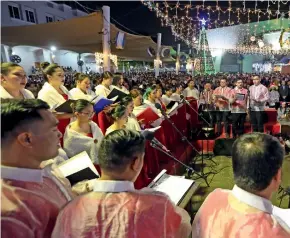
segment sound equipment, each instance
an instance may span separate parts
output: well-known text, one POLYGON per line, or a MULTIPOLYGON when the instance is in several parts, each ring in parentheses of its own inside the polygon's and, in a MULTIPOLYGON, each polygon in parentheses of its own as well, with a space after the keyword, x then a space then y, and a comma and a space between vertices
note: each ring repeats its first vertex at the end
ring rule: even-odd
POLYGON ((235 140, 236 139, 229 139, 221 138, 216 140, 215 139, 215 143, 213 151, 216 157, 217 156, 232 156, 232 147, 235 140))

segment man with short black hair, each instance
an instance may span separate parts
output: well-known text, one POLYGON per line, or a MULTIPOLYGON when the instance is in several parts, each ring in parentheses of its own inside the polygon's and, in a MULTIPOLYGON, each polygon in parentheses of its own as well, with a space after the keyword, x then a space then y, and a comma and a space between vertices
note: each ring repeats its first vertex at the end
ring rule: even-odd
POLYGON ((57 128, 58 121, 49 110, 48 104, 38 99, 28 99, 24 100, 10 99, 1 99, 1 106, 1 184, 2 188, 1 203, 1 223, 2 227, 1 231, 2 237, 50 237, 59 211, 65 204, 73 198, 70 188, 64 184, 56 177, 52 173, 49 166, 44 169, 40 169, 41 162, 51 159, 58 155, 59 141, 61 134, 57 128))
POLYGON ((190 233, 190 219, 187 213, 182 209, 175 206, 165 194, 149 189, 143 190, 135 190, 133 183, 138 176, 143 166, 143 161, 145 146, 145 139, 139 132, 123 129, 114 131, 106 136, 101 143, 98 156, 101 169, 101 178, 94 183, 94 191, 83 196, 77 198, 65 207, 60 213, 52 237, 68 237, 75 238, 84 237, 88 238, 92 237, 122 237, 131 238, 135 237, 142 238, 165 238, 170 237, 175 238, 187 237, 190 233))
POLYGON ((193 227, 192 238, 198 238, 218 237, 229 238, 233 237, 262 238, 276 237, 283 238, 290 238, 290 228, 278 217, 273 212, 273 206, 270 200, 273 193, 278 190, 281 180, 281 169, 284 156, 284 150, 278 140, 270 135, 259 133, 253 133, 251 134, 245 134, 235 141, 232 150, 232 162, 235 184, 234 189, 230 190, 217 189, 208 196, 198 212, 193 223, 193 227))

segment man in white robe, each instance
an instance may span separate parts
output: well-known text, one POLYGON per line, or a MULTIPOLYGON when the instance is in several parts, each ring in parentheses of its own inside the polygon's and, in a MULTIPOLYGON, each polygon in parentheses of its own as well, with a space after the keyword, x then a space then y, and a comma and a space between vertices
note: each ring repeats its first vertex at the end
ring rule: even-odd
POLYGON ((146 190, 135 190, 133 183, 138 176, 143 166, 143 162, 145 146, 145 139, 139 132, 123 129, 112 132, 106 136, 101 143, 99 151, 99 162, 102 173, 101 178, 95 182, 93 192, 87 194, 79 197, 69 204, 60 212, 52 237, 57 238, 61 237, 82 238, 98 237, 155 238, 175 238, 187 237, 190 233, 190 220, 189 216, 183 209, 176 207, 166 195, 147 188, 146 190))
POLYGON ((33 237, 35 238, 50 237, 59 211, 65 204, 73 198, 69 185, 55 177, 50 167, 40 168, 41 162, 51 159, 58 155, 59 141, 61 134, 57 128, 58 121, 49 110, 48 104, 38 99, 28 99, 24 100, 8 99, 4 99, 1 102, 1 183, 2 190, 1 197, 1 233, 2 237, 33 237))

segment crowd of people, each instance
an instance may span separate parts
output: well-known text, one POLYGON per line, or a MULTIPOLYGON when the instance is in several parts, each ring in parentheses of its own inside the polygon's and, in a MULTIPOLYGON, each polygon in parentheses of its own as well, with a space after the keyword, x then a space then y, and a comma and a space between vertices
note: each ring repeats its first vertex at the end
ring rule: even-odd
POLYGON ((62 67, 56 64, 42 63, 42 76, 35 81, 28 81, 23 67, 13 63, 1 63, 1 69, 1 185, 2 189, 1 206, 1 232, 3 237, 165 237, 187 238, 192 232, 192 237, 285 237, 290 237, 290 229, 281 218, 272 212, 270 199, 281 183, 281 172, 284 150, 277 139, 267 134, 255 133, 242 136, 245 114, 250 113, 254 132, 263 132, 263 112, 267 104, 272 107, 270 88, 276 86, 281 93, 279 100, 287 101, 286 91, 290 93, 287 76, 279 75, 224 74, 204 77, 200 76, 192 77, 184 73, 177 76, 171 73, 165 73, 155 79, 153 73, 114 74, 107 72, 91 75, 74 73, 72 78, 67 76, 62 67), (211 118, 215 115, 217 123, 217 133, 221 133, 222 121, 229 135, 229 116, 232 115, 233 125, 233 135, 238 137, 233 147, 233 167, 235 183, 233 190, 218 189, 211 193, 203 204, 191 225, 190 217, 187 212, 174 204, 167 195, 148 188, 138 190, 133 186, 144 171, 145 139, 141 132, 143 123, 135 116, 150 107, 157 115, 161 115, 160 107, 166 112, 171 101, 179 101, 184 97, 190 100, 197 100, 203 111, 209 114, 210 124, 215 123, 211 118), (81 182, 80 186, 72 186, 59 172, 56 165, 84 151, 85 150, 100 174, 100 178, 89 182, 81 182), (97 96, 107 97, 114 88, 126 94, 121 100, 106 107, 96 115, 94 111, 94 103, 97 96), (72 113, 57 113, 55 108, 72 98, 72 113), (33 94, 30 90, 32 86, 37 88, 33 94))

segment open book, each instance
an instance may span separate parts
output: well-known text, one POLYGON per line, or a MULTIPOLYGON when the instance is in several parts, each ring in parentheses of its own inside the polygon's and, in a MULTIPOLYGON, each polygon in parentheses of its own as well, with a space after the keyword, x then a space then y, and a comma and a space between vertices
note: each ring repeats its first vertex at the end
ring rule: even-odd
POLYGON ((174 204, 179 205, 185 195, 195 182, 195 181, 183 178, 178 176, 174 176, 166 174, 166 170, 162 170, 156 177, 148 186, 150 188, 154 189, 154 190, 162 192, 168 195, 174 204))
POLYGON ((84 180, 87 180, 99 178, 100 176, 87 153, 87 152, 84 151, 71 158, 70 159, 65 161, 58 166, 59 171, 61 172, 63 176, 67 178, 70 182, 72 186, 75 184, 84 180))
POLYGON ((111 99, 108 99, 102 96, 98 96, 92 100, 95 104, 94 105, 94 110, 96 114, 97 114, 102 111, 105 107, 112 104, 117 100, 118 96, 115 97, 111 99))

